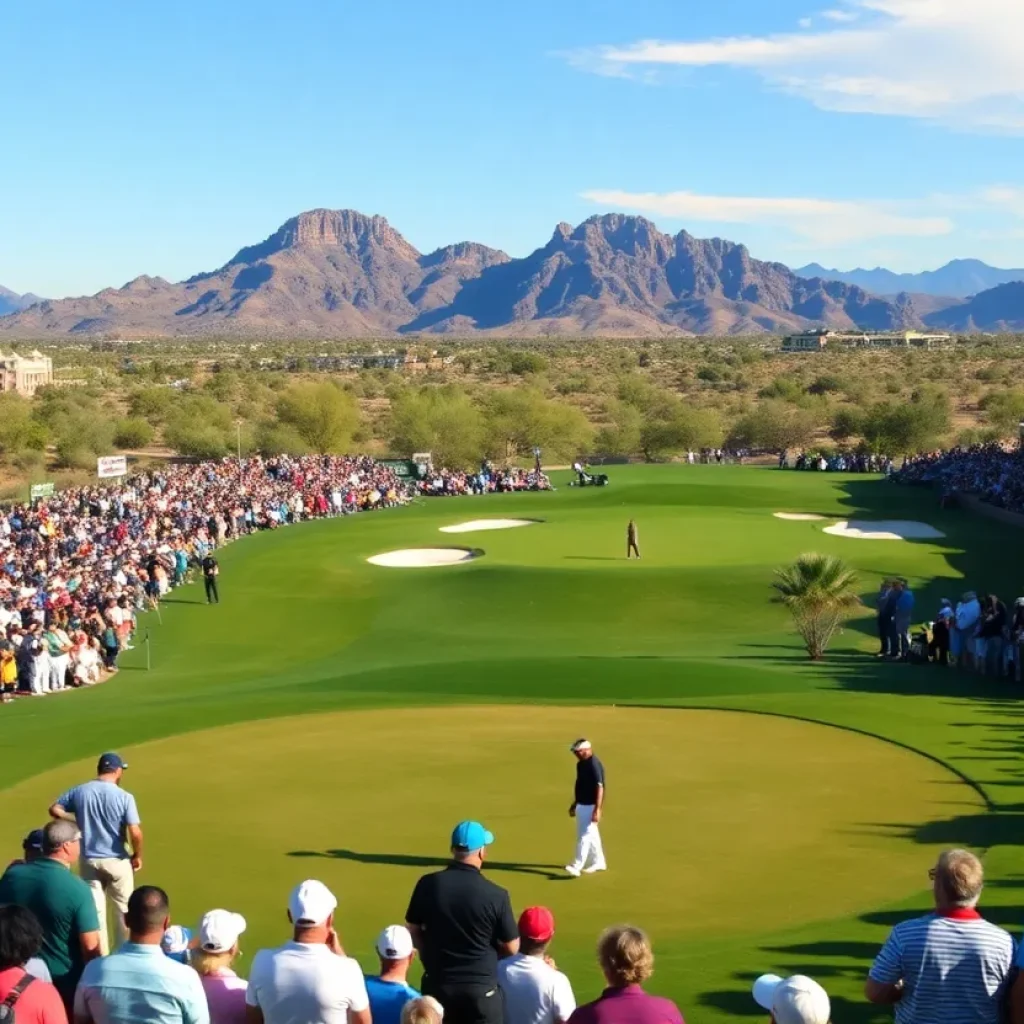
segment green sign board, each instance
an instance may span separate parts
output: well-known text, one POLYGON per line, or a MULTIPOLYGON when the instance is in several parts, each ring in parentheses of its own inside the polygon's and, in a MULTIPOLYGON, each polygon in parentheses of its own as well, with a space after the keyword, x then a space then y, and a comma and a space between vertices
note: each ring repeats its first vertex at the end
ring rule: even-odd
POLYGON ((55 492, 55 484, 51 482, 30 485, 30 500, 34 501, 41 498, 51 497, 55 492))
POLYGON ((415 479, 420 477, 420 472, 416 463, 410 460, 400 460, 396 459, 388 460, 380 460, 380 464, 392 470, 400 479, 415 479))

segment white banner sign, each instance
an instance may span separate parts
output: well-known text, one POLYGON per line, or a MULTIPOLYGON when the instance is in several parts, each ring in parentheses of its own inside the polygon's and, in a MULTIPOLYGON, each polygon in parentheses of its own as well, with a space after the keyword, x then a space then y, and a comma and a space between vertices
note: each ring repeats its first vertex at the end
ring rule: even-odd
POLYGON ((127 460, 125 456, 111 456, 98 458, 97 463, 97 472, 99 478, 112 478, 126 475, 127 471, 127 460))

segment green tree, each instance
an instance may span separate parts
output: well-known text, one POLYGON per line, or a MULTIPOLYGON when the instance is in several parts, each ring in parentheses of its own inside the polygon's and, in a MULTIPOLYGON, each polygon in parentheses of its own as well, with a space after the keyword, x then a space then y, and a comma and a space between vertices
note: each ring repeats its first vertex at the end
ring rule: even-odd
POLYGON ((176 393, 172 389, 165 387, 147 387, 130 393, 128 401, 129 411, 132 417, 143 418, 154 425, 163 423, 171 410, 176 393))
POLYGON ((598 430, 594 443, 595 451, 606 455, 631 456, 639 452, 641 445, 641 429, 643 417, 639 409, 632 405, 617 399, 610 399, 604 405, 604 416, 607 422, 598 430))
POLYGON ((984 397, 979 404, 985 415, 986 422, 999 432, 1001 437, 1017 437, 1019 430, 1019 425, 1024 419, 1024 391, 1017 389, 992 392, 984 397))
POLYGON ((861 436, 864 424, 864 417, 861 411, 854 407, 842 407, 835 412, 829 433, 833 440, 841 443, 855 437, 861 436))
POLYGON ((856 592, 857 576, 841 559, 834 556, 809 553, 800 556, 792 565, 777 569, 773 586, 777 594, 776 599, 787 607, 792 615, 797 631, 803 639, 806 651, 812 660, 822 659, 832 637, 843 621, 862 604, 856 592))
POLYGON ((257 450, 266 455, 301 455, 310 453, 310 447, 293 426, 275 421, 267 421, 260 424, 255 435, 254 443, 257 450))
POLYGON ((395 454, 407 457, 415 452, 429 451, 437 465, 465 468, 478 464, 483 453, 483 419, 480 411, 462 389, 456 387, 426 388, 402 392, 392 401, 389 445, 395 454))
POLYGON ((913 393, 909 402, 893 403, 877 403, 865 413, 862 435, 873 451, 890 455, 910 454, 936 447, 949 432, 951 427, 951 409, 948 395, 938 389, 921 389, 913 393))
POLYGON ((340 454, 350 449, 352 438, 361 423, 358 406, 353 396, 330 381, 311 383, 295 383, 278 398, 277 409, 279 421, 292 427, 295 431, 312 450, 321 454, 333 453, 340 454))
POLYGON ((137 449, 144 448, 152 442, 154 435, 153 427, 144 419, 136 417, 118 420, 115 425, 113 438, 113 442, 116 447, 123 449, 137 449))
POLYGON ((734 448, 749 448, 780 452, 793 448, 804 448, 811 442, 818 427, 817 417, 812 410, 795 407, 777 400, 768 400, 759 404, 735 423, 729 435, 728 444, 734 448))
POLYGON ((550 400, 537 390, 528 388, 494 390, 485 400, 485 448, 490 457, 501 460, 509 460, 528 455, 534 446, 540 446, 548 459, 569 459, 588 449, 593 439, 593 430, 582 411, 574 406, 550 400))

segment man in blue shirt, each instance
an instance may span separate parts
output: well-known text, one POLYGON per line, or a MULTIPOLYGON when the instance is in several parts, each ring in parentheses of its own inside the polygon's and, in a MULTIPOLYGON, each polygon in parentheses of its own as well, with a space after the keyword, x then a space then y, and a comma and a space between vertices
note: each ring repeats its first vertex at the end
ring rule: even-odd
POLYGON ((409 1000, 419 997, 420 993, 407 984, 407 974, 415 955, 411 934, 405 926, 394 925, 384 929, 377 941, 376 946, 381 968, 379 976, 368 976, 365 980, 373 1024, 400 1024, 402 1009, 409 1000))
POLYGON ((164 955, 161 940, 170 923, 168 898, 164 891, 154 886, 142 886, 131 895, 127 912, 129 939, 114 955, 91 961, 83 972, 74 999, 74 1024, 172 1024, 210 1024, 208 1004, 199 976, 192 968, 164 955))
POLYGON ((103 954, 110 952, 106 923, 106 904, 108 897, 116 908, 115 927, 119 945, 126 937, 124 917, 134 886, 134 873, 142 868, 143 835, 135 798, 120 787, 127 764, 118 754, 107 752, 99 758, 96 779, 73 788, 61 795, 48 811, 56 819, 74 819, 82 833, 81 877, 91 888, 99 919, 103 954), (126 848, 126 839, 130 839, 132 852, 126 848))

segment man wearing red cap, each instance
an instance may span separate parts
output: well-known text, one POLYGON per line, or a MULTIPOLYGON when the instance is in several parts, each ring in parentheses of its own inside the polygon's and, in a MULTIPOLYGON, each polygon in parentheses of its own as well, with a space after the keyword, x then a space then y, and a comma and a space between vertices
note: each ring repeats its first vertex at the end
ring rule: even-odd
POLYGON ((554 934, 555 928, 553 915, 547 907, 530 907, 523 912, 518 921, 521 952, 498 963, 498 978, 504 1001, 504 1024, 565 1024, 575 1009, 576 1003, 571 985, 567 977, 556 969, 546 951, 554 934))

